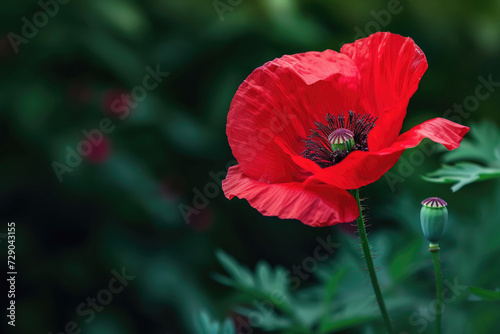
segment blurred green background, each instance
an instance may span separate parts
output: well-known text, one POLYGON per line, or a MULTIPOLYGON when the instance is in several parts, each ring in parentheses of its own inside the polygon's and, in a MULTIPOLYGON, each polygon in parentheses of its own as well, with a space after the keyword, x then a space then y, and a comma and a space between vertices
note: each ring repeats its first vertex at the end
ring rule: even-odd
MULTIPOLYGON (((341 45, 380 30, 412 37, 428 57, 429 68, 409 106, 404 130, 433 117, 445 117, 466 125, 484 122, 491 132, 483 133, 483 142, 498 145, 495 124, 500 124, 500 93, 495 86, 488 97, 460 113, 452 109, 474 96, 481 77, 500 82, 500 1, 296 1, 124 0, 50 1, 12 1, 1 11, 0 72, 1 199, 2 233, 6 233, 8 220, 16 222, 17 268, 17 321, 15 329, 2 323, 8 333, 64 333, 67 322, 74 321, 83 333, 99 334, 156 333, 196 333, 195 319, 203 309, 216 319, 237 318, 235 309, 253 299, 212 279, 215 272, 225 273, 214 253, 220 248, 253 270, 259 259, 288 269, 312 255, 318 239, 330 236, 342 245, 330 260, 320 264, 324 268, 300 283, 304 293, 314 297, 347 258, 358 264, 348 270, 358 274, 350 283, 340 284, 333 304, 359 296, 376 312, 366 273, 362 273, 353 227, 311 228, 297 222, 262 216, 242 200, 227 201, 220 188, 220 178, 234 161, 225 134, 226 115, 235 90, 251 71, 265 62, 285 54, 328 49, 339 50, 341 45), (76 310, 80 304, 109 286, 113 270, 123 270, 136 277, 89 321, 76 310), (72 166, 66 164, 68 152, 82 147, 86 132, 98 128, 106 118, 108 133, 81 159, 73 157, 72 166), (170 73, 152 90, 141 89, 148 67, 170 73), (123 102, 122 96, 134 92, 145 97, 134 107, 123 102), (64 169, 61 183, 53 166, 64 169)), ((451 227, 441 247, 445 278, 491 290, 500 287, 498 260, 500 253, 500 183, 494 180, 469 185, 454 194, 448 186, 423 182, 419 175, 438 169, 442 155, 436 153, 406 167, 397 164, 391 171, 389 183, 385 177, 362 191, 369 209, 371 238, 387 295, 403 299, 397 308, 390 306, 397 333, 432 333, 432 325, 412 324, 411 314, 432 302, 434 287, 431 259, 419 227, 420 200, 437 195, 448 201, 451 227)), ((500 304, 495 301, 479 301, 466 291, 446 307, 443 322, 449 333, 496 333, 500 324, 500 304)), ((345 333, 376 333, 381 321, 357 316, 356 320, 338 328, 345 333)), ((314 308, 298 297, 295 303, 310 310, 314 308)), ((402 161, 418 159, 407 150, 402 161)), ((3 254, 6 250, 5 234, 1 236, 3 254)))

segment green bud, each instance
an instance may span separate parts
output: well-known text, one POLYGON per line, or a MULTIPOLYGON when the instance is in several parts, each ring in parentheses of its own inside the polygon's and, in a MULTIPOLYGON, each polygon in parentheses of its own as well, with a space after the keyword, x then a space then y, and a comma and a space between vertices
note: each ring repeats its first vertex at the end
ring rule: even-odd
POLYGON ((421 218, 421 225, 425 238, 430 242, 431 248, 435 248, 440 249, 437 247, 439 241, 444 234, 445 233, 448 219, 447 203, 443 200, 436 197, 432 197, 422 201, 422 207, 420 216, 421 218))

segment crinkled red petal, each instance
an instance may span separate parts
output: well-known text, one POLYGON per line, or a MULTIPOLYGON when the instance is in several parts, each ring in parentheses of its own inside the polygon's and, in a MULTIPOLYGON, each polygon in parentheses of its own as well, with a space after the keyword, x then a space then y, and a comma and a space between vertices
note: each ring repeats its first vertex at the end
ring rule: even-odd
POLYGON ((417 89, 419 82, 428 66, 425 55, 412 39, 386 32, 379 32, 342 47, 341 52, 351 57, 359 69, 361 77, 361 87, 362 93, 359 107, 366 112, 379 117, 375 127, 370 133, 368 140, 369 149, 377 151, 390 145, 400 133, 409 100, 417 89))
POLYGON ((353 196, 346 191, 332 186, 317 182, 310 182, 306 185, 299 182, 281 183, 271 184, 257 181, 245 175, 239 165, 230 168, 227 177, 223 182, 223 189, 227 198, 231 199, 235 196, 248 201, 250 205, 266 216, 276 216, 283 219, 297 219, 310 226, 327 226, 345 222, 352 222, 359 216, 359 212, 356 201, 353 196))

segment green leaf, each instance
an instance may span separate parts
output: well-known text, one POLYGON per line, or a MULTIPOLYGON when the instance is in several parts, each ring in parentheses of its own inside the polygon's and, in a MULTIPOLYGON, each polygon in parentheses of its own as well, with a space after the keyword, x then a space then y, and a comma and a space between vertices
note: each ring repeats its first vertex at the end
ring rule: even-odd
POLYGON ((422 254, 422 241, 416 238, 413 242, 395 252, 394 256, 388 265, 389 265, 388 271, 395 282, 401 282, 406 278, 410 276, 419 270, 422 269, 422 265, 426 264, 425 258, 422 254))
POLYGON ((266 289, 266 287, 270 285, 274 285, 274 284, 271 272, 271 268, 269 264, 263 261, 260 261, 256 266, 257 286, 262 289, 266 289))
POLYGON ((220 250, 215 253, 221 264, 232 277, 228 277, 218 274, 214 274, 213 277, 222 284, 234 287, 246 292, 255 291, 254 295, 259 295, 266 298, 273 294, 278 295, 286 300, 288 296, 288 281, 287 274, 284 268, 278 267, 273 270, 269 264, 263 261, 258 263, 255 270, 255 275, 246 267, 239 264, 234 258, 220 250))
POLYGON ((212 319, 209 314, 205 311, 201 311, 198 316, 195 320, 196 329, 198 334, 235 334, 235 329, 234 325, 230 319, 225 320, 222 325, 217 321, 212 319))
POLYGON ((288 280, 287 275, 285 269, 281 267, 277 267, 273 270, 267 262, 262 261, 257 264, 256 269, 256 275, 255 280, 257 288, 267 293, 272 293, 278 291, 285 295, 285 293, 288 289, 288 280))
POLYGON ((500 301, 500 290, 494 291, 489 290, 475 287, 471 287, 469 288, 471 292, 471 293, 478 297, 479 297, 484 300, 491 301, 500 301))
POLYGON ((213 273, 212 276, 213 279, 222 284, 230 287, 234 287, 234 281, 230 278, 221 274, 217 273, 213 273))
POLYGON ((341 280, 344 278, 348 270, 349 269, 345 267, 341 267, 332 275, 326 286, 325 297, 325 303, 329 303, 332 299, 334 296, 340 285, 341 280))
POLYGON ((209 315, 206 311, 201 311, 197 320, 198 320, 197 325, 198 333, 201 334, 218 334, 219 328, 219 324, 216 322, 212 321, 212 320, 209 315))
POLYGON ((214 279, 228 286, 230 286, 242 292, 246 297, 250 297, 251 305, 256 309, 242 308, 238 308, 237 312, 247 316, 257 313, 262 321, 259 327, 269 330, 285 329, 293 323, 286 317, 297 318, 297 312, 291 301, 287 273, 285 269, 281 267, 272 268, 267 262, 261 261, 256 265, 254 274, 246 267, 238 263, 234 258, 220 250, 217 250, 216 255, 221 264, 231 276, 229 277, 218 274, 213 275, 214 279))
MULTIPOLYGON (((380 318, 380 311, 374 304, 374 299, 363 297, 348 304, 331 311, 331 317, 327 322, 323 322, 321 326, 321 333, 328 333, 357 326, 367 322, 373 321, 380 318)), ((399 297, 395 298, 385 298, 388 309, 393 313, 397 312, 408 306, 408 301, 406 298, 399 297)))
POLYGON ((327 333, 356 326, 376 319, 380 317, 378 309, 373 305, 373 301, 369 298, 365 298, 363 299, 359 299, 352 303, 347 304, 332 310, 332 309, 329 310, 330 316, 328 320, 321 323, 321 333, 327 333))
POLYGON ((265 306, 261 303, 259 307, 255 309, 243 307, 237 307, 235 311, 240 314, 250 319, 254 318, 256 323, 255 326, 262 329, 266 331, 272 331, 289 329, 293 325, 293 321, 283 316, 277 315, 273 310, 269 308, 269 305, 265 306))
POLYGON ((220 250, 216 251, 216 255, 220 263, 237 283, 242 284, 246 286, 254 286, 254 281, 251 273, 249 269, 240 265, 236 260, 224 252, 220 250))
POLYGON ((421 177, 427 181, 437 183, 456 183, 451 188, 454 193, 464 186, 472 183, 489 179, 500 177, 500 168, 492 168, 484 167, 474 163, 466 162, 462 162, 454 165, 443 165, 442 168, 421 177))
POLYGON ((490 166, 499 166, 500 162, 500 131, 496 125, 488 121, 485 121, 471 126, 470 136, 472 139, 465 138, 458 149, 446 153, 443 157, 443 162, 462 161, 467 160, 480 162, 490 166))

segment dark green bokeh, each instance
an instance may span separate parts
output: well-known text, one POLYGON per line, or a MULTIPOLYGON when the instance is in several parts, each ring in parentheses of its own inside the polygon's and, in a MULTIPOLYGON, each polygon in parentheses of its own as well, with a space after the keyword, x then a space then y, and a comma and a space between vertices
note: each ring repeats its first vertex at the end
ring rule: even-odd
MULTIPOLYGON (((453 108, 475 94, 480 77, 500 82, 500 3, 496 1, 470 2, 392 1, 324 1, 246 0, 219 16, 211 1, 129 0, 75 0, 63 5, 15 52, 9 40, 9 32, 22 36, 23 17, 30 21, 42 10, 37 1, 18 1, 7 4, 1 14, 2 36, 0 47, 0 88, 2 233, 6 233, 6 221, 17 222, 17 324, 8 333, 62 333, 68 321, 75 321, 84 333, 193 333, 193 317, 204 309, 222 320, 235 308, 236 293, 213 280, 211 273, 224 271, 215 258, 215 250, 221 249, 253 268, 259 259, 289 268, 314 252, 315 238, 333 233, 341 240, 341 227, 314 229, 300 223, 264 217, 242 200, 227 201, 216 185, 234 161, 225 136, 226 115, 235 90, 253 69, 278 56, 313 50, 335 49, 379 29, 412 37, 425 53, 430 66, 409 106, 404 130, 433 117, 444 117, 468 125, 485 119, 499 125, 500 92, 495 90, 476 106, 456 113, 453 108), (96 149, 103 155, 87 157, 59 182, 53 167, 54 161, 64 163, 67 145, 74 150, 87 132, 98 127, 103 118, 111 118, 114 129, 106 135, 108 146, 96 149), (123 268, 136 278, 88 323, 76 312, 78 305, 108 286, 113 270, 123 268), (109 110, 114 99, 142 84, 148 65, 171 74, 122 120, 109 110), (179 205, 193 206, 198 192, 211 194, 207 207, 191 215, 187 225, 179 205), (399 10, 387 15, 394 4, 399 10)), ((447 186, 426 183, 418 177, 439 167, 439 153, 428 156, 420 163, 407 165, 403 162, 418 158, 409 151, 392 171, 391 183, 384 177, 361 192, 367 197, 374 248, 385 255, 392 268, 382 268, 380 275, 398 276, 398 269, 409 262, 415 267, 415 274, 399 282, 401 297, 408 299, 407 306, 415 306, 414 298, 424 305, 433 298, 431 264, 419 226, 420 200, 439 195, 449 203, 451 229, 441 243, 445 278, 459 277, 460 283, 492 290, 499 286, 500 224, 499 185, 495 180, 469 185, 453 194, 447 186)), ((498 326, 499 302, 478 303, 466 302, 447 309, 442 323, 470 333, 490 333, 498 326)), ((396 328, 413 333, 419 328, 407 323, 411 310, 396 317, 396 328)), ((344 294, 357 287, 344 286, 344 294)), ((313 278, 303 285, 315 285, 313 278)))

